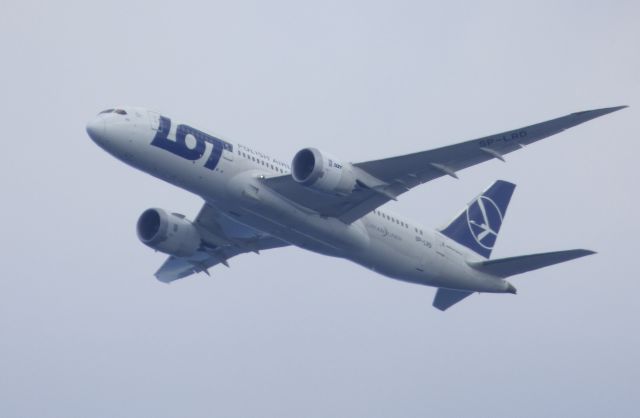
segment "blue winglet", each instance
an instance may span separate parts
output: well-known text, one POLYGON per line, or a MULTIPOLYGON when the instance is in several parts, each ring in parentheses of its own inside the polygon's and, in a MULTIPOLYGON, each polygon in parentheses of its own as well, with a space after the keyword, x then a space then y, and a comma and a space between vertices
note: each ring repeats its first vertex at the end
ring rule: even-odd
POLYGON ((470 202, 460 215, 453 220, 449 225, 439 232, 484 257, 489 258, 497 239, 498 234, 508 206, 516 185, 505 181, 498 180, 484 192, 470 202))

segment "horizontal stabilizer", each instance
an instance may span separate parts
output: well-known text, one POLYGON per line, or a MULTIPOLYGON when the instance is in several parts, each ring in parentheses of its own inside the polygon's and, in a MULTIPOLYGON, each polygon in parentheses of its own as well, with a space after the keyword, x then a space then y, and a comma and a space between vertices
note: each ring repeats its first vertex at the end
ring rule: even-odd
POLYGON ((536 254, 506 258, 475 262, 469 262, 470 266, 479 271, 499 277, 503 278, 538 269, 593 254, 593 251, 580 249, 571 250, 536 254))
POLYGON ((442 311, 444 311, 455 304, 459 302, 470 295, 474 292, 467 291, 451 290, 452 289, 439 288, 434 299, 433 304, 434 307, 442 311))

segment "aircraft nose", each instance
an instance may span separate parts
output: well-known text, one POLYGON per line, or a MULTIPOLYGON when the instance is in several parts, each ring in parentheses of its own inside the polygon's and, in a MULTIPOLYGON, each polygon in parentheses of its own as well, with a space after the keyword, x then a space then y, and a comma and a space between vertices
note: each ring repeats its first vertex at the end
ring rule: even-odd
POLYGON ((104 119, 100 117, 96 117, 89 122, 86 127, 86 130, 91 139, 95 142, 100 142, 104 138, 105 130, 105 124, 104 119))

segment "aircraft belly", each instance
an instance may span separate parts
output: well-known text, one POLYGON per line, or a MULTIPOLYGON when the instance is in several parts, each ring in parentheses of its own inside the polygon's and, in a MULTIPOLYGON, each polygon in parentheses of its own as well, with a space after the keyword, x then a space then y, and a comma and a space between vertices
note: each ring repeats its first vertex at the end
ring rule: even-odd
POLYGON ((374 235, 368 248, 367 251, 352 256, 347 258, 356 263, 375 272, 390 278, 402 281, 426 285, 431 285, 435 277, 434 272, 424 268, 423 256, 424 256, 422 249, 405 242, 391 242, 383 237, 379 237, 374 235))
POLYGON ((204 196, 208 200, 212 200, 216 206, 220 207, 240 222, 269 234, 297 246, 319 253, 332 256, 346 258, 348 254, 361 252, 366 250, 369 244, 369 237, 360 221, 348 225, 334 218, 324 218, 317 214, 304 211, 283 199, 277 194, 262 185, 256 177, 255 173, 245 172, 233 177, 227 182, 223 191, 218 190, 213 194, 204 196))

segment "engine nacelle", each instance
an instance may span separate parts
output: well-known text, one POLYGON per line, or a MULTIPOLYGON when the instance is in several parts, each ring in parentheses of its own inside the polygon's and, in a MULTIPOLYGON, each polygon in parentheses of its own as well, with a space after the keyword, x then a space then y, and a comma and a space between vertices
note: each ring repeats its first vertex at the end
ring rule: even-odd
POLYGON ((295 181, 303 185, 325 193, 341 195, 350 195, 356 185, 356 177, 349 164, 343 164, 333 157, 314 148, 305 148, 297 153, 294 157, 292 163, 292 176, 295 181))
POLYGON ((164 210, 156 208, 145 210, 139 218, 137 224, 137 234, 141 242, 150 247, 158 251, 171 255, 179 257, 187 257, 192 255, 197 251, 201 244, 201 238, 199 232, 193 224, 181 215, 173 214, 169 214, 164 210))

